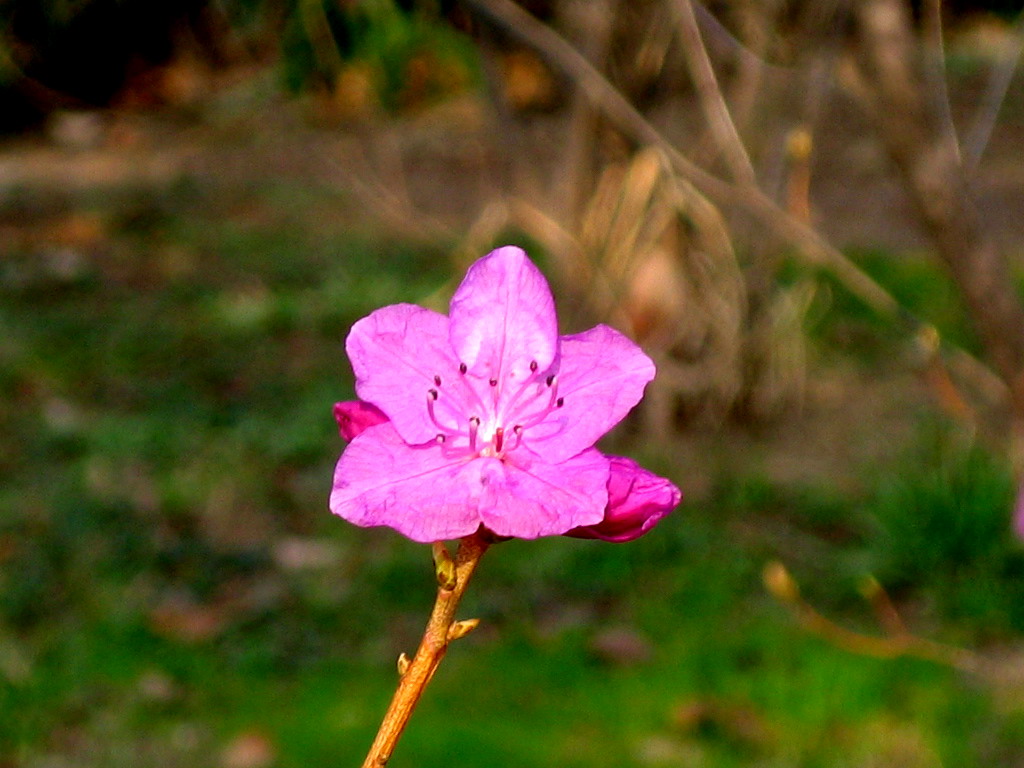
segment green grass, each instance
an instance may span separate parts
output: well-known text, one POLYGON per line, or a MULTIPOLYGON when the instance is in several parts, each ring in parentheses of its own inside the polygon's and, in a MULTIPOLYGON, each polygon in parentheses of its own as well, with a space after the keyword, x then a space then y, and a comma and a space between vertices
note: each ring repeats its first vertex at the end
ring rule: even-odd
MULTIPOLYGON (((162 191, 68 201, 104 218, 108 240, 69 273, 48 267, 44 253, 25 247, 0 266, 0 551, 0 743, 0 766, 43 766, 62 756, 77 766, 220 764, 219 753, 241 733, 262 733, 273 747, 277 767, 359 763, 395 684, 394 658, 414 648, 432 600, 429 550, 385 531, 355 529, 330 516, 325 507, 332 467, 341 446, 329 413, 332 402, 352 395, 342 341, 350 323, 382 303, 422 300, 451 278, 443 246, 423 248, 308 221, 309 191, 272 187, 233 196, 182 183, 162 191), (317 555, 302 567, 287 564, 286 549, 297 542, 317 555)), ((564 539, 502 543, 487 554, 463 611, 483 618, 481 630, 453 647, 392 762, 393 766, 621 766, 994 766, 1024 760, 1024 714, 1005 690, 927 661, 857 657, 803 631, 761 585, 761 569, 773 558, 786 562, 816 607, 849 627, 878 632, 856 586, 869 572, 878 576, 925 635, 980 647, 1017 645, 1024 625, 1021 551, 1007 534, 1011 490, 1005 466, 939 428, 923 430, 896 466, 863 468, 858 491, 837 492, 829 481, 795 488, 732 467, 705 498, 690 502, 645 538, 625 546, 564 539), (603 635, 623 632, 638 654, 601 651, 603 635)), ((899 279, 920 287, 918 311, 965 334, 936 275, 916 266, 899 279)), ((846 323, 866 327, 860 312, 838 303, 823 321, 827 339, 846 323)), ((687 469, 662 456, 657 463, 687 489, 687 469)))

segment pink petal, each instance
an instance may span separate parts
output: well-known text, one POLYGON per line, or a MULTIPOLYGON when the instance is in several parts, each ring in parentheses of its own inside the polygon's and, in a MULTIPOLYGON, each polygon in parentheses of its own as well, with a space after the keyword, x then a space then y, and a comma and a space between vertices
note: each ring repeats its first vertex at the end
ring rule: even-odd
POLYGON ((339 434, 346 441, 352 440, 368 427, 388 421, 387 416, 372 404, 361 401, 345 401, 334 404, 333 413, 339 428, 339 434))
POLYGON ((529 539, 550 535, 559 535, 574 527, 596 523, 603 519, 607 496, 608 459, 592 448, 560 464, 551 464, 525 450, 514 451, 504 463, 496 459, 480 459, 472 463, 481 465, 480 481, 484 489, 480 502, 481 517, 485 526, 498 535, 529 539))
POLYGON ((354 524, 366 527, 385 525, 395 529, 412 540, 423 542, 460 538, 476 531, 481 521, 478 512, 481 487, 475 462, 449 457, 438 444, 408 446, 390 422, 368 428, 353 440, 343 453, 337 465, 330 500, 331 511, 354 524))
POLYGON ((360 320, 352 327, 346 342, 346 349, 356 377, 356 391, 360 398, 378 407, 392 422, 405 441, 411 444, 421 444, 433 440, 440 430, 430 417, 426 404, 429 390, 438 388, 435 376, 446 382, 453 382, 459 377, 458 364, 451 351, 449 340, 449 320, 443 315, 411 304, 398 304, 381 308, 360 320))
POLYGON ((646 384, 654 378, 655 366, 649 357, 632 341, 617 331, 605 325, 599 325, 583 333, 562 337, 557 376, 558 395, 564 403, 543 422, 529 430, 525 439, 530 448, 556 464, 593 445, 623 418, 641 399, 646 384))
POLYGON ((476 376, 501 382, 502 386, 521 381, 531 375, 531 363, 535 362, 537 370, 544 371, 554 359, 557 348, 557 322, 553 297, 543 275, 520 248, 509 246, 495 250, 472 265, 453 297, 450 305, 451 344, 457 357, 476 376))
POLYGON ((612 542, 623 542, 635 539, 647 532, 678 505, 681 499, 681 492, 673 483, 646 470, 630 459, 622 457, 609 457, 610 469, 608 484, 608 505, 604 518, 600 523, 571 530, 568 535, 580 538, 600 539, 612 542))

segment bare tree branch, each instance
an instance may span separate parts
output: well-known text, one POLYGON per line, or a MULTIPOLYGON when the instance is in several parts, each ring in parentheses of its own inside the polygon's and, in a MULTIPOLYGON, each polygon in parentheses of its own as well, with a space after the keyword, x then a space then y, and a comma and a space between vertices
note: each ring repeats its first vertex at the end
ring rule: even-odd
MULTIPOLYGON (((880 315, 898 323, 916 338, 935 333, 934 328, 916 318, 896 301, 892 295, 807 224, 783 210, 759 188, 732 184, 698 166, 675 147, 584 57, 560 35, 511 0, 463 0, 465 4, 536 50, 556 69, 574 81, 609 121, 636 143, 656 147, 663 152, 676 174, 721 206, 739 205, 777 237, 794 245, 807 262, 830 273, 851 293, 880 315)), ((985 392, 1004 394, 1007 385, 984 364, 963 351, 943 343, 942 347, 961 371, 972 377, 985 392)), ((1013 366, 1004 366, 999 359, 996 368, 1005 375, 1013 366)), ((1024 320, 1014 330, 1024 335, 1024 320)))
POLYGON ((970 173, 975 170, 986 147, 1024 49, 1024 10, 1015 19, 1011 29, 1012 42, 1004 47, 999 58, 993 69, 980 105, 963 142, 962 159, 966 171, 970 173))
POLYGON ((812 228, 787 213, 758 188, 738 187, 715 176, 694 163, 670 143, 615 87, 563 38, 511 0, 464 0, 467 4, 538 51, 557 69, 572 78, 613 124, 638 144, 657 146, 666 156, 676 172, 720 205, 740 205, 778 237, 795 245, 810 263, 830 272, 851 292, 879 314, 909 325, 913 332, 922 325, 902 308, 891 294, 847 258, 812 228))
POLYGON ((757 182, 755 173, 747 152, 734 124, 720 87, 700 32, 692 3, 688 0, 671 0, 670 6, 677 23, 679 34, 693 82, 706 117, 719 149, 723 154, 735 181, 744 185, 755 186, 757 182))
POLYGON ((944 135, 944 139, 949 142, 958 162, 960 162, 960 152, 958 136, 953 119, 945 67, 945 55, 944 33, 942 16, 943 10, 943 0, 927 0, 923 6, 925 52, 926 58, 924 70, 924 80, 930 86, 929 91, 932 97, 932 106, 944 135))
POLYGON ((1024 311, 1007 263, 988 233, 971 201, 970 192, 956 154, 946 136, 941 120, 923 94, 916 47, 908 10, 900 0, 860 0, 855 7, 857 56, 853 82, 862 101, 877 124, 881 138, 906 181, 906 185, 941 258, 945 261, 963 294, 971 317, 992 363, 1010 389, 1017 413, 1024 415, 1024 311))

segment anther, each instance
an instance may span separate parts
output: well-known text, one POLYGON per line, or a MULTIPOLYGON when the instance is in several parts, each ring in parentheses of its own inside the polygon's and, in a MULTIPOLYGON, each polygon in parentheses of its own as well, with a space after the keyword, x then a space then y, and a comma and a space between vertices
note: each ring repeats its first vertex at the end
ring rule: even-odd
POLYGON ((492 387, 496 387, 498 383, 498 380, 494 378, 490 378, 492 379, 489 379, 489 385, 492 387))
POLYGON ((555 405, 556 408, 561 408, 564 404, 564 397, 560 397, 556 400, 555 405))
POLYGON ((466 374, 468 369, 467 370, 467 365, 464 363, 460 363, 459 370, 460 374, 466 374))
POLYGON ((439 444, 443 444, 445 441, 445 435, 440 433, 436 435, 435 441, 439 444))
POLYGON ((441 379, 439 375, 434 375, 433 379, 435 386, 440 387, 441 385, 441 379))
POLYGON ((545 381, 546 385, 550 387, 554 384, 555 376, 552 374, 547 377, 545 381))
POLYGON ((435 402, 438 398, 438 391, 432 388, 428 390, 428 397, 435 402))
POLYGON ((535 361, 531 361, 529 367, 531 372, 534 373, 538 370, 538 363, 534 360, 535 361))

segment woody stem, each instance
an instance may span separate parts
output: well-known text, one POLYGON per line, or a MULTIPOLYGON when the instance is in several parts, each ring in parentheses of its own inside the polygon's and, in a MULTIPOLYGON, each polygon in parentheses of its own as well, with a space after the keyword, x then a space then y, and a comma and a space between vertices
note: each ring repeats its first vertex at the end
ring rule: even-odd
MULTIPOLYGON (((433 609, 420 644, 413 659, 401 673, 400 681, 362 768, 383 768, 387 763, 415 707, 444 656, 450 642, 471 629, 473 625, 466 625, 461 634, 455 620, 455 612, 479 560, 490 544, 488 536, 478 532, 461 540, 454 561, 454 577, 443 578, 441 562, 437 563, 439 587, 433 609)), ((435 558, 438 551, 435 545, 435 558)))

